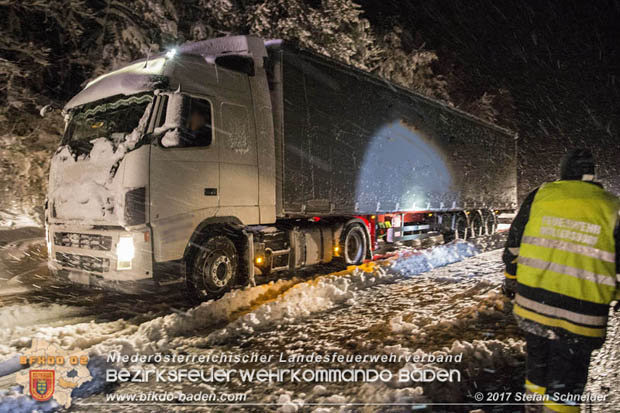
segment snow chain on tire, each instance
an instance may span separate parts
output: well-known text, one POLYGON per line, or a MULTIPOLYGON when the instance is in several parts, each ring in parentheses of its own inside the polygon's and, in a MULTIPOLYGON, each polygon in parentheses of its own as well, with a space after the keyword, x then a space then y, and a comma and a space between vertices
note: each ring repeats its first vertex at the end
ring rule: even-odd
POLYGON ((231 289, 236 283, 237 279, 238 257, 237 250, 233 242, 228 237, 217 235, 205 240, 197 249, 191 261, 191 266, 189 270, 187 282, 188 289, 191 297, 198 301, 202 301, 213 298, 218 298, 231 289))

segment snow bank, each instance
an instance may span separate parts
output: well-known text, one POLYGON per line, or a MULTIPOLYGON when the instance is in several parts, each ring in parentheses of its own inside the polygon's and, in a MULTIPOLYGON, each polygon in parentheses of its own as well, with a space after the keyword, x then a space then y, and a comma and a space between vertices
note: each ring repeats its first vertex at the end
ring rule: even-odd
POLYGON ((4 359, 8 356, 14 355, 18 350, 29 346, 33 336, 37 335, 42 336, 46 336, 51 327, 43 327, 43 325, 52 323, 57 320, 62 320, 63 324, 69 320, 79 316, 84 313, 84 309, 76 307, 54 304, 49 305, 35 304, 27 305, 15 305, 0 308, 0 360, 4 359))
POLYGON ((175 313, 153 319, 140 325, 136 332, 131 335, 107 340, 94 348, 92 353, 104 355, 114 350, 127 354, 138 352, 145 354, 152 354, 176 348, 179 343, 173 339, 194 331, 215 328, 220 324, 230 321, 236 314, 250 308, 290 288, 299 280, 283 280, 253 287, 233 291, 216 300, 209 301, 187 311, 175 313))
POLYGON ((239 318, 225 327, 212 333, 205 339, 198 339, 200 344, 220 342, 231 336, 242 334, 251 334, 257 331, 266 329, 281 323, 288 323, 316 312, 324 311, 337 305, 355 303, 356 292, 376 285, 395 282, 404 277, 427 271, 433 268, 453 263, 475 254, 477 250, 471 244, 464 242, 457 242, 446 245, 439 246, 428 251, 418 253, 384 266, 378 265, 356 267, 352 272, 319 277, 310 281, 296 285, 276 300, 266 303, 255 310, 239 318))
MULTIPOLYGON (((4 210, 0 210, 0 228, 5 227, 14 229, 16 228, 31 227, 35 227, 41 225, 35 221, 32 217, 24 213, 12 213, 8 211, 4 210)), ((19 205, 15 202, 10 201, 7 203, 14 205, 11 209, 14 211, 21 209, 19 205)))
MULTIPOLYGON (((175 313, 154 319, 136 326, 122 320, 105 323, 82 323, 52 327, 37 327, 36 333, 27 327, 4 328, 1 332, 8 336, 1 339, 0 354, 14 354, 20 349, 30 347, 33 338, 41 338, 49 342, 66 348, 89 349, 91 358, 88 367, 93 379, 72 392, 74 397, 83 397, 103 391, 105 384, 105 369, 110 368, 105 359, 111 350, 118 350, 125 354, 140 352, 144 354, 167 351, 176 348, 174 338, 190 332, 223 323, 234 317, 236 313, 276 296, 299 281, 294 280, 281 280, 267 284, 230 292, 220 299, 207 302, 185 312, 175 313)), ((9 412, 29 412, 33 411, 48 412, 55 411, 58 407, 57 403, 33 404, 31 399, 22 395, 17 386, 9 391, 0 391, 0 413, 9 412)), ((31 313, 25 312, 31 322, 36 323, 62 318, 66 322, 67 318, 80 315, 75 308, 56 305, 32 307, 31 313)), ((16 306, 5 311, 7 318, 7 327, 19 319, 15 316, 27 307, 16 306)), ((0 366, 9 372, 12 368, 12 360, 8 359, 0 366)))
POLYGON ((251 334, 255 331, 265 329, 280 323, 289 323, 314 313, 326 310, 340 303, 353 302, 356 290, 366 289, 371 286, 394 281, 397 277, 393 274, 389 274, 383 268, 377 267, 374 273, 367 273, 357 267, 351 274, 324 276, 310 281, 298 284, 283 294, 279 299, 264 304, 253 311, 239 318, 225 327, 210 334, 206 339, 206 343, 220 342, 232 335, 245 334, 251 334))
POLYGON ((431 363, 413 362, 406 363, 400 370, 412 372, 417 369, 457 369, 461 375, 461 380, 452 382, 433 382, 423 383, 394 380, 382 391, 382 396, 388 399, 392 398, 401 391, 409 389, 418 392, 423 389, 423 393, 434 402, 464 402, 468 401, 469 392, 477 388, 476 381, 484 374, 494 374, 501 371, 510 371, 522 363, 525 357, 525 342, 510 338, 506 341, 492 340, 475 340, 471 342, 455 340, 450 348, 446 347, 439 351, 427 353, 419 349, 414 350, 398 345, 382 347, 385 354, 397 354, 405 356, 415 357, 419 360, 437 359, 462 355, 462 361, 458 362, 431 363))
POLYGON ((463 241, 456 241, 452 243, 427 250, 408 256, 408 253, 402 254, 392 263, 391 270, 406 276, 410 276, 415 275, 432 270, 434 268, 454 263, 477 254, 479 251, 473 244, 463 241))
MULTIPOLYGON (((105 381, 103 371, 106 367, 104 358, 113 350, 125 354, 141 353, 146 355, 170 351, 189 346, 209 346, 240 334, 249 334, 301 319, 311 314, 327 310, 338 305, 354 305, 359 292, 380 284, 392 283, 433 268, 455 262, 476 253, 475 247, 463 242, 457 242, 405 257, 395 262, 389 261, 358 267, 352 270, 319 277, 302 283, 298 279, 284 280, 233 291, 216 300, 211 300, 184 312, 177 312, 153 319, 136 326, 121 320, 108 323, 83 323, 65 326, 39 328, 34 335, 66 348, 90 349, 91 361, 88 366, 94 380, 76 390, 77 394, 85 396, 102 391, 105 381), (190 334, 200 330, 208 334, 190 334)), ((420 387, 393 388, 388 392, 378 392, 375 386, 368 384, 360 387, 360 399, 372 402, 420 402, 426 400, 420 387)), ((0 406, 12 406, 6 411, 17 412, 30 411, 31 407, 26 399, 15 390, 0 394, 0 406)), ((293 412, 307 408, 304 397, 280 392, 274 402, 281 401, 281 412, 293 412)), ((341 403, 353 400, 344 396, 327 392, 317 387, 310 397, 314 402, 341 403)), ((57 317, 78 316, 73 308, 53 307, 57 317)), ((24 333, 21 341, 11 343, 11 349, 26 347, 33 338, 24 333)), ((401 319, 394 321, 395 328, 405 330, 413 327, 401 319)), ((36 312, 31 315, 31 320, 35 320, 42 315, 36 312)), ((53 411, 56 407, 51 403, 44 411, 53 411)))
MULTIPOLYGON (((233 291, 216 300, 211 300, 185 312, 179 312, 156 318, 141 324, 132 334, 123 334, 104 340, 92 348, 90 354, 95 361, 98 356, 104 356, 115 350, 125 354, 139 353, 150 354, 169 351, 184 346, 205 347, 239 334, 247 334, 269 328, 281 323, 292 322, 313 313, 326 310, 340 304, 354 304, 356 292, 379 284, 395 282, 404 277, 400 272, 392 272, 389 265, 371 265, 356 268, 352 271, 324 276, 304 282, 297 279, 284 280, 233 291), (210 332, 205 336, 188 334, 199 330, 210 332)), ((410 268, 432 268, 450 263, 469 256, 475 252, 463 242, 436 247, 434 251, 425 252, 406 258, 410 268)), ((103 378, 94 376, 91 386, 96 386, 103 378)), ((291 399, 290 408, 299 404, 291 399)))
POLYGON ((16 305, 0 307, 0 335, 3 330, 17 327, 21 325, 28 325, 44 323, 53 320, 71 317, 74 317, 85 311, 82 308, 56 304, 45 305, 41 304, 30 304, 28 305, 16 305))

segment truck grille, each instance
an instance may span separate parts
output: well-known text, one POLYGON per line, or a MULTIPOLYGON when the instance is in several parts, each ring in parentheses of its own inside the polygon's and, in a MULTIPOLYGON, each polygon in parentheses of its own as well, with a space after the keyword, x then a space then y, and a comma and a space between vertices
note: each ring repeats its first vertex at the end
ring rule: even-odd
POLYGON ((92 272, 104 273, 109 271, 110 261, 109 259, 105 258, 86 256, 74 254, 57 252, 56 255, 56 259, 62 266, 92 272))
POLYGON ((66 232, 54 232, 54 244, 58 246, 104 251, 111 251, 112 241, 112 236, 105 236, 97 234, 85 234, 66 232))

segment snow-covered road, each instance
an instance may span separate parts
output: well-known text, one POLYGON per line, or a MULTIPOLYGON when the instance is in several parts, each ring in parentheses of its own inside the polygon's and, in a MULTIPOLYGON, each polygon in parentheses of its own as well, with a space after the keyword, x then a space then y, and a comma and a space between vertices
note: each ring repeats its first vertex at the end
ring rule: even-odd
MULTIPOLYGON (((305 274, 229 293, 220 299, 190 308, 181 294, 170 292, 163 296, 130 297, 96 291, 68 289, 50 280, 44 265, 45 245, 34 233, 3 234, 0 267, 0 375, 0 412, 26 412, 37 406, 41 411, 57 411, 54 401, 36 406, 15 389, 15 356, 29 348, 33 338, 40 338, 68 349, 82 349, 90 352, 92 381, 73 391, 73 403, 69 411, 122 412, 130 410, 155 412, 180 411, 304 411, 325 412, 416 411, 459 412, 479 411, 522 412, 521 405, 475 405, 476 392, 519 392, 523 381, 524 342, 498 290, 502 280, 501 235, 474 244, 459 242, 419 252, 404 250, 390 259, 330 274, 305 274), (354 380, 281 380, 259 383, 234 376, 225 382, 141 383, 105 384, 104 368, 197 369, 295 369, 314 373, 329 369, 344 371, 348 369, 388 371, 394 376, 386 381, 354 380), (199 404, 180 406, 177 402, 130 405, 109 399, 129 394, 174 392, 244 394, 243 407, 199 404), (106 362, 107 355, 118 349, 122 354, 165 355, 190 355, 195 360, 158 363, 106 362), (448 382, 418 380, 417 372, 438 372, 443 370, 457 372, 459 380, 448 382), (258 355, 268 358, 262 361, 227 360, 197 363, 195 357, 214 358, 220 355, 258 355), (316 356, 331 356, 332 360, 317 360, 316 356), (372 359, 380 355, 389 361, 372 359)), ((618 411, 618 347, 620 336, 617 317, 612 317, 609 340, 592 362, 589 390, 609 395, 605 404, 592 407, 594 412, 618 411)))

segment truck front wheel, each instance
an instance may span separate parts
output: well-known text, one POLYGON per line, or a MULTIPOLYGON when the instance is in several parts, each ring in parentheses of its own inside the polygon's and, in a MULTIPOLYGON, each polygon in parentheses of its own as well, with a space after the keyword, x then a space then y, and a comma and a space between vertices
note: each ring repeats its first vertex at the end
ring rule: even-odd
POLYGON ((218 298, 228 291, 235 285, 237 278, 238 257, 236 248, 233 242, 225 236, 215 236, 206 240, 197 250, 193 257, 189 270, 187 282, 190 296, 198 301, 203 301, 207 299, 218 298))
POLYGON ((358 265, 362 263, 366 255, 368 245, 365 233, 363 227, 359 224, 351 224, 345 229, 341 238, 342 256, 346 265, 358 265))

